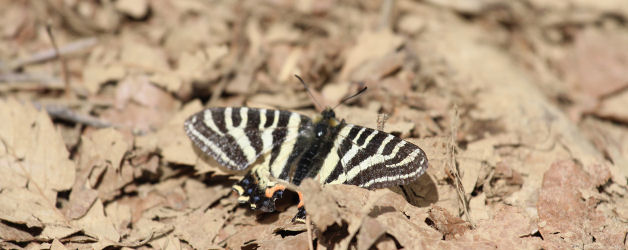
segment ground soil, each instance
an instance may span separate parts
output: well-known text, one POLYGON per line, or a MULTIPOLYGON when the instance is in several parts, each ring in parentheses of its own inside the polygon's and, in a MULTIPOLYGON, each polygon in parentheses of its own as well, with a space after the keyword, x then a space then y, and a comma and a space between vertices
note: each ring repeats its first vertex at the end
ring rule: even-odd
POLYGON ((586 1, 577 0, 457 1, 431 0, 321 1, 149 1, 145 0, 57 1, 20 1, 0 0, 0 248, 57 249, 149 248, 162 249, 422 249, 516 248, 521 249, 626 249, 628 240, 628 5, 622 0, 586 1), (309 178, 297 189, 306 195, 307 224, 290 222, 296 211, 296 195, 289 193, 278 205, 278 212, 264 213, 240 205, 230 187, 244 174, 229 171, 194 147, 182 128, 184 119, 206 107, 241 106, 283 109, 314 116, 324 106, 333 106, 366 85, 367 92, 335 108, 336 115, 349 123, 391 132, 423 148, 429 160, 427 172, 412 184, 371 191, 348 185, 321 185, 309 178), (318 107, 294 75, 300 75, 308 84, 318 107))

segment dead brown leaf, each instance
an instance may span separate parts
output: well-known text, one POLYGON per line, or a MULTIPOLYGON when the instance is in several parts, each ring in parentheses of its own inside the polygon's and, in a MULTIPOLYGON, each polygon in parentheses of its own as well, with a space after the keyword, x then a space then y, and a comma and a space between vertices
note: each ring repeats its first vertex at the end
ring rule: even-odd
POLYGON ((433 221, 435 229, 439 230, 445 237, 446 239, 450 237, 455 237, 462 234, 470 229, 469 223, 463 220, 456 216, 452 216, 450 212, 438 206, 432 206, 429 212, 429 217, 431 221, 433 221))
POLYGON ((625 108, 628 107, 628 87, 622 91, 618 91, 611 96, 603 100, 599 108, 595 113, 603 117, 606 117, 612 120, 618 121, 628 125, 628 113, 625 108))
POLYGON ((133 41, 130 40, 124 43, 120 54, 122 63, 133 68, 138 68, 152 72, 167 72, 170 68, 167 61, 167 56, 163 50, 146 44, 140 41, 133 41))
POLYGON ((93 236, 101 241, 110 241, 116 243, 120 240, 120 235, 117 231, 110 219, 105 215, 103 203, 99 200, 96 201, 87 213, 81 218, 77 220, 73 221, 73 223, 76 227, 81 228, 87 235, 93 236))
POLYGON ((493 218, 479 221, 475 230, 465 232, 461 237, 462 241, 477 242, 490 242, 499 248, 509 247, 515 245, 528 249, 542 248, 542 239, 530 236, 536 231, 537 226, 536 221, 523 211, 515 207, 504 205, 499 205, 490 209, 491 217, 493 218))
POLYGON ((539 196, 538 208, 539 214, 539 230, 548 243, 558 247, 581 245, 586 246, 619 248, 623 245, 622 241, 627 229, 617 231, 611 230, 615 233, 605 234, 602 238, 596 237, 595 241, 589 236, 599 234, 603 227, 617 228, 617 224, 595 209, 595 198, 583 199, 583 191, 594 188, 602 183, 597 182, 572 161, 561 161, 553 164, 551 168, 545 173, 543 181, 543 189, 539 196))
POLYGON ((105 65, 87 65, 83 70, 83 78, 84 86, 90 94, 96 94, 100 89, 101 85, 109 81, 122 79, 126 73, 124 68, 119 65, 103 66, 105 65))
POLYGON ((628 74, 624 69, 628 61, 628 36, 612 32, 602 32, 602 35, 596 30, 589 29, 576 36, 573 49, 569 51, 561 65, 567 82, 571 84, 576 92, 597 99, 615 92, 628 86, 628 74))
POLYGON ((188 117, 202 109, 201 102, 195 101, 184 106, 180 111, 170 118, 170 120, 159 129, 156 134, 152 134, 148 136, 137 137, 135 143, 137 148, 146 153, 160 151, 163 158, 166 162, 189 165, 197 165, 199 158, 195 152, 194 147, 191 142, 185 134, 183 127, 184 122, 188 117))
POLYGON ((121 12, 134 18, 139 19, 145 16, 148 12, 149 6, 148 1, 144 0, 137 1, 131 0, 121 0, 115 2, 115 6, 117 10, 121 12))
POLYGON ((224 222, 224 218, 226 215, 227 209, 210 209, 205 211, 205 209, 197 209, 186 216, 178 217, 173 223, 175 227, 174 236, 191 244, 194 248, 199 249, 220 248, 213 243, 214 238, 222 227, 224 222))
POLYGON ((405 249, 566 248, 623 249, 628 221, 626 119, 626 24, 628 9, 619 0, 597 1, 477 1, 473 2, 421 1, 214 1, 0 1, 0 191, 0 249, 94 249, 113 248, 168 249, 219 248, 304 249, 312 242, 320 249, 405 249), (227 173, 217 162, 193 147, 182 128, 184 119, 206 106, 245 106, 292 110, 310 116, 319 112, 293 74, 302 75, 317 102, 332 107, 365 84, 369 91, 334 108, 338 118, 352 124, 392 132, 423 148, 429 159, 428 172, 412 184, 373 191, 342 185, 321 187, 317 181, 306 180, 302 187, 311 226, 290 222, 297 210, 288 191, 275 213, 262 213, 239 205, 230 188, 240 173, 227 173), (31 107, 28 103, 57 104, 113 124, 113 128, 97 129, 91 124, 46 114, 31 107), (467 201, 473 229, 468 227, 459 199, 467 201), (377 120, 384 114, 389 116, 385 124, 377 120), (54 37, 61 57, 50 43, 54 37), (53 35, 44 32, 49 24, 53 35), (461 178, 451 176, 454 168, 461 178), (70 88, 62 88, 67 78, 70 88))
POLYGON ((53 240, 51 245, 50 250, 66 250, 69 248, 66 248, 58 239, 54 239, 56 240, 53 240))
POLYGON ((351 76, 358 66, 359 66, 368 61, 384 57, 384 56, 400 46, 403 42, 403 38, 386 29, 378 31, 365 30, 357 39, 357 44, 347 52, 346 58, 347 58, 346 62, 340 74, 340 79, 345 80, 354 80, 351 76))
POLYGON ((73 184, 75 176, 75 165, 69 158, 69 154, 59 132, 54 127, 48 115, 43 111, 38 111, 31 105, 12 98, 0 101, 0 119, 7 121, 0 124, 0 168, 4 174, 0 175, 0 188, 25 188, 27 183, 31 186, 35 186, 37 191, 46 198, 52 200, 56 197, 56 192, 69 189, 73 184))
POLYGON ((47 239, 62 238, 81 230, 71 225, 68 219, 64 217, 62 213, 53 206, 55 205, 40 194, 26 189, 4 189, 0 197, 0 219, 10 222, 24 225, 30 228, 38 228, 42 229, 38 236, 43 239, 47 239))
POLYGON ((385 227, 380 224, 377 220, 370 217, 365 217, 363 221, 359 232, 356 237, 357 237, 357 246, 356 244, 357 249, 370 249, 373 244, 382 236, 386 233, 385 227))
POLYGON ((155 129, 163 124, 179 107, 180 103, 176 100, 167 92, 150 83, 148 77, 143 74, 138 76, 128 76, 119 83, 120 86, 116 89, 115 102, 115 109, 107 109, 102 115, 102 117, 129 130, 148 132, 155 129))

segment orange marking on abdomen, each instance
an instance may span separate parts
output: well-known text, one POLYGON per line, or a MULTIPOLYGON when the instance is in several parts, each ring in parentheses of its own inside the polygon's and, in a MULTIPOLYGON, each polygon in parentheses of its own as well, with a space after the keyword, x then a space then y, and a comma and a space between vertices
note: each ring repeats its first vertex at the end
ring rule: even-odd
POLYGON ((281 190, 285 190, 285 186, 277 184, 277 185, 274 186, 265 190, 265 195, 267 198, 271 198, 276 191, 281 190))

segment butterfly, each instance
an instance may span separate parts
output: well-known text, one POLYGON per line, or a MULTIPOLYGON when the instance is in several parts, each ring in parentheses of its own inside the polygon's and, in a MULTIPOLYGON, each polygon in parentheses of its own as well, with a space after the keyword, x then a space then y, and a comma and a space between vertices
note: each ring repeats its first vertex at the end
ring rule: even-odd
MULTIPOLYGON (((275 201, 282 197, 286 184, 299 185, 306 178, 316 178, 323 184, 348 184, 370 189, 387 187, 406 184, 415 180, 425 172, 428 166, 428 161, 423 149, 394 135, 378 130, 350 124, 342 120, 338 120, 332 108, 326 108, 318 116, 311 118, 291 111, 241 107, 216 107, 203 110, 189 117, 184 124, 185 131, 194 144, 205 154, 214 158, 218 163, 231 170, 250 170, 233 188, 239 195, 238 202, 247 203, 253 208, 268 212, 275 212, 275 201)), ((298 211, 293 220, 304 221, 306 213, 302 194, 298 192, 299 198, 298 211)))

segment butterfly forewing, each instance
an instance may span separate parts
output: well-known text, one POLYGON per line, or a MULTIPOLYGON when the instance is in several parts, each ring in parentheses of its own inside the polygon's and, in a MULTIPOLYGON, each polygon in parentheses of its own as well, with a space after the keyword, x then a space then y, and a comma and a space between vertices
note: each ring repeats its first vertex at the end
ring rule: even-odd
POLYGON ((325 184, 341 183, 355 185, 366 188, 378 188, 404 184, 414 180, 424 173, 427 168, 427 159, 424 152, 417 146, 388 133, 355 125, 345 124, 339 131, 335 139, 334 145, 327 157, 319 173, 320 181, 325 184))
POLYGON ((244 170, 257 161, 259 157, 267 153, 273 159, 286 159, 292 150, 290 146, 294 144, 302 129, 312 122, 309 118, 293 112, 251 108, 229 108, 210 108, 197 113, 186 120, 184 126, 187 134, 200 150, 216 159, 219 163, 232 170, 244 170))

